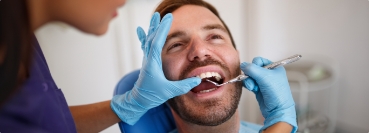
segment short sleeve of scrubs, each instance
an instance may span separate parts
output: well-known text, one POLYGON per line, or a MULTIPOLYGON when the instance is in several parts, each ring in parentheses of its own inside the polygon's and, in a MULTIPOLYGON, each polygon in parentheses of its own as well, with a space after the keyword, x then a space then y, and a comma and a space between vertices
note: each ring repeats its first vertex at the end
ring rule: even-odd
POLYGON ((0 132, 3 133, 75 133, 76 131, 75 124, 64 96, 61 90, 56 85, 52 78, 44 56, 38 43, 35 37, 33 47, 33 58, 31 67, 29 72, 29 76, 19 89, 0 109, 0 132))

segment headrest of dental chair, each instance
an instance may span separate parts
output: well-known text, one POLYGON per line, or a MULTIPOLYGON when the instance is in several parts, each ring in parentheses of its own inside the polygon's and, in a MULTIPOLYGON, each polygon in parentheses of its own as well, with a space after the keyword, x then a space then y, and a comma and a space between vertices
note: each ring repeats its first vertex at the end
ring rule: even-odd
MULTIPOLYGON (((122 133, 166 133, 171 131, 175 129, 176 128, 174 120, 171 112, 169 107, 168 107, 165 103, 161 105, 151 109, 146 112, 138 121, 138 122, 131 126, 123 122, 118 123, 122 133)), ((123 94, 127 91, 131 90, 133 88, 134 84, 138 78, 140 71, 141 70, 136 70, 132 72, 131 72, 122 78, 119 83, 116 87, 114 91, 114 95, 123 94)))

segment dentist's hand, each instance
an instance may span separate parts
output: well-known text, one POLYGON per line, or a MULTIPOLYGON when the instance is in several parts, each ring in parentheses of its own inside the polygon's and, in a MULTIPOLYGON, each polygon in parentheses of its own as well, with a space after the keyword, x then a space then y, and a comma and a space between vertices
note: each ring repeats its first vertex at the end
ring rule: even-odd
POLYGON ((142 28, 140 27, 137 28, 137 33, 138 37, 142 44, 141 47, 143 51, 144 55, 142 66, 138 80, 136 81, 133 89, 129 91, 122 95, 118 95, 114 96, 111 102, 111 107, 121 120, 131 125, 137 122, 142 115, 146 113, 146 111, 154 107, 161 105, 169 99, 186 93, 196 86, 200 84, 201 81, 200 78, 190 78, 179 81, 171 81, 167 80, 163 73, 161 55, 163 45, 164 46, 168 32, 169 32, 172 21, 172 14, 168 14, 164 16, 160 23, 160 14, 156 12, 152 17, 149 29, 147 36, 142 28))
POLYGON ((266 59, 259 57, 253 58, 253 63, 247 63, 245 62, 240 65, 242 71, 251 78, 246 78, 243 82, 244 87, 251 91, 255 94, 263 116, 265 117, 264 125, 261 130, 261 131, 278 122, 284 122, 288 123, 293 126, 293 133, 297 131, 296 113, 295 109, 295 105, 290 89, 288 81, 284 67, 279 67, 272 69, 267 69, 262 67, 273 63, 266 59))

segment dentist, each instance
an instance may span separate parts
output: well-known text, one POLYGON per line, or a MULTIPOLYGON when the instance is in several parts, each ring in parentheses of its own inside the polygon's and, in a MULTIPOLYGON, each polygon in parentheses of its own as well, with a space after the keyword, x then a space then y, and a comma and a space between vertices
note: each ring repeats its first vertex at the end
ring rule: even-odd
POLYGON ((101 35, 107 32, 109 23, 117 14, 117 8, 121 7, 127 1, 123 0, 0 0, 0 37, 0 133, 7 133, 14 132, 19 133, 23 132, 32 133, 63 133, 86 132, 98 132, 118 122, 123 121, 132 125, 148 110, 163 103, 173 97, 186 93, 201 82, 199 78, 190 78, 180 81, 168 81, 162 73, 158 74, 158 70, 161 70, 161 62, 156 62, 160 54, 150 48, 166 41, 162 38, 166 36, 171 23, 172 19, 165 19, 160 22, 153 21, 149 31, 148 41, 142 49, 148 53, 144 58, 140 76, 133 89, 122 95, 117 95, 111 100, 85 105, 69 107, 62 92, 55 83, 51 75, 42 51, 33 32, 50 21, 61 21, 73 26, 83 32, 96 35, 101 35))

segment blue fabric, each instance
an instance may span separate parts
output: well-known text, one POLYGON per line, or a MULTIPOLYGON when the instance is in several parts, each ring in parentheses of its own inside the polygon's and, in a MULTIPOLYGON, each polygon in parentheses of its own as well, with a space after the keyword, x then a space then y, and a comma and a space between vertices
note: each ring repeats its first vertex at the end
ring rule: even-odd
MULTIPOLYGON (((240 128, 239 133, 259 133, 259 131, 262 127, 262 126, 257 124, 251 123, 245 121, 241 121, 240 126, 240 128)), ((175 129, 172 131, 168 133, 178 133, 178 131, 179 130, 175 129)))
MULTIPOLYGON (((120 122, 118 123, 122 133, 166 133, 176 128, 173 116, 172 115, 170 109, 166 104, 163 104, 158 106, 147 111, 134 125, 130 125, 124 122, 120 122)), ((122 94, 129 90, 131 90, 138 77, 140 70, 136 70, 132 72, 123 77, 117 86, 114 92, 114 95, 122 94)))
POLYGON ((259 125, 257 124, 244 121, 241 121, 241 124, 240 128, 239 133, 259 133, 259 132, 262 127, 262 125, 259 125))
POLYGON ((50 72, 43 54, 37 41, 35 38, 32 64, 30 70, 30 76, 16 93, 1 107, 0 114, 0 132, 3 133, 72 133, 76 132, 75 124, 62 91, 58 89, 54 81, 51 76, 50 72))

